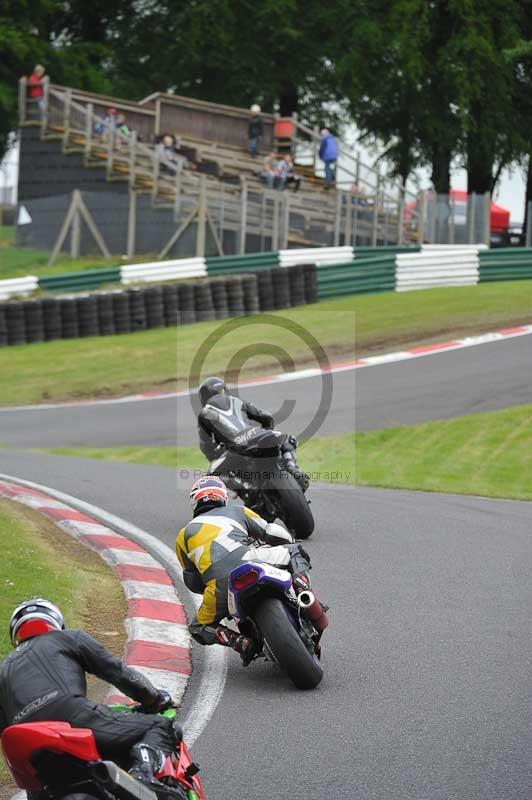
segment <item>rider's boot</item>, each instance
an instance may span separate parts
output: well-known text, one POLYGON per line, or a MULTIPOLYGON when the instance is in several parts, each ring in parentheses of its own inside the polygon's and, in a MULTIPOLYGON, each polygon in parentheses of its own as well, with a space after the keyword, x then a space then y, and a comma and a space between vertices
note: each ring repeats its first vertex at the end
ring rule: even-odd
POLYGON ((165 758, 163 751, 143 743, 138 743, 131 748, 131 766, 129 772, 130 775, 142 783, 147 784, 156 784, 160 783, 154 778, 155 774, 161 770, 164 764, 165 758))
POLYGON ((238 633, 223 625, 218 625, 215 631, 215 635, 218 643, 230 647, 242 656, 241 657, 245 667, 252 661, 256 654, 256 647, 254 641, 250 638, 238 633))

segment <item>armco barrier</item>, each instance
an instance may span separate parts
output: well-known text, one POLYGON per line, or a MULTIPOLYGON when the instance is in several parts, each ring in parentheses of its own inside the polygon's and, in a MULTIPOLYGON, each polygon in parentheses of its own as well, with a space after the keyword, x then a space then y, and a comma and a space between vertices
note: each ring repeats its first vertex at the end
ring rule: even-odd
POLYGON ((150 282, 180 279, 203 277, 207 275, 206 263, 203 257, 184 259, 128 265, 124 265, 120 270, 121 283, 126 284, 140 282, 150 282))
POLYGON ((13 296, 30 294, 32 292, 37 290, 39 282, 37 276, 23 276, 25 277, 2 280, 0 282, 0 300, 8 299, 13 296))
POLYGON ((208 275, 220 275, 239 272, 265 270, 279 266, 279 254, 275 251, 264 253, 257 253, 216 257, 207 257, 206 262, 208 275))
POLYGON ((395 255, 391 255, 368 259, 358 259, 349 263, 323 266, 317 271, 318 281, 318 295, 320 299, 331 298, 350 294, 375 293, 395 290, 395 255))
POLYGON ((532 248, 501 248, 494 250, 486 251, 480 253, 480 282, 491 282, 503 280, 522 280, 532 278, 532 248))
POLYGON ((120 282, 120 267, 112 267, 107 269, 96 269, 64 274, 40 277, 38 281, 38 288, 48 291, 84 291, 94 289, 109 283, 116 283, 120 282))
POLYGON ((395 288, 398 292, 418 289, 451 286, 476 285, 479 280, 479 262, 478 251, 474 249, 467 249, 447 251, 443 252, 439 249, 435 251, 410 254, 398 254, 395 258, 395 288))
POLYGON ((280 266, 284 267, 313 262, 319 268, 323 265, 345 263, 352 261, 355 257, 353 247, 349 246, 341 247, 327 247, 296 249, 279 250, 279 262, 280 266))

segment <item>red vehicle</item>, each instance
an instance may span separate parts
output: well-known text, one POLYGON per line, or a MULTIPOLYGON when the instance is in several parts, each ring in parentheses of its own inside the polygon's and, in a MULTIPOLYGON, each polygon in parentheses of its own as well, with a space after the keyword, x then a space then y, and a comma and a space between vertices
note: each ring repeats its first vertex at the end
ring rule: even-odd
MULTIPOLYGON (((36 793, 49 800, 60 800, 76 793, 99 800, 194 800, 205 800, 205 794, 198 774, 198 766, 192 762, 186 745, 182 742, 177 745, 175 753, 168 757, 161 771, 155 777, 162 783, 162 788, 149 787, 132 778, 125 770, 127 764, 119 765, 113 762, 101 760, 91 730, 73 728, 67 722, 35 722, 13 725, 4 730, 1 739, 3 753, 17 786, 29 792, 36 793)), ((136 707, 114 706, 115 710, 130 711, 136 707)), ((175 716, 175 708, 164 712, 164 716, 175 716)))

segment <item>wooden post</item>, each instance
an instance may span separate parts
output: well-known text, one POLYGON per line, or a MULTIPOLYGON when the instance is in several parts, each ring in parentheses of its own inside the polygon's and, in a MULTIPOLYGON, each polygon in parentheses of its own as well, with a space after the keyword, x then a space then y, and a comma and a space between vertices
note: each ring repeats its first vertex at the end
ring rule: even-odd
POLYGON ((279 250, 279 197, 277 193, 273 199, 273 214, 272 237, 272 250, 279 250))
POLYGON ((449 215, 448 219, 449 239, 449 244, 455 244, 455 201, 454 196, 449 196, 449 215))
POLYGON ((71 231, 70 254, 73 259, 79 258, 80 252, 81 223, 79 205, 79 193, 76 189, 74 193, 74 213, 72 221, 71 231))
POLYGON ((196 238, 196 256, 205 256, 206 234, 207 213, 206 190, 206 176, 202 174, 200 178, 200 188, 198 210, 197 237, 196 238))
POLYGON ((399 193, 397 211, 397 244, 402 245, 403 243, 404 229, 403 225, 405 192, 405 188, 403 180, 401 179, 398 189, 399 193))
POLYGON ((45 76, 42 81, 43 93, 41 111, 41 136, 44 137, 48 126, 49 114, 50 90, 50 80, 48 76, 45 76))
POLYGON ((490 243, 491 225, 491 197, 490 192, 485 192, 484 197, 485 202, 484 203, 483 238, 484 243, 489 247, 490 243))
POLYGON ((335 223, 334 234, 334 239, 333 246, 338 247, 340 243, 341 222, 343 199, 341 191, 337 190, 336 195, 335 223))
POLYGON ((378 167, 376 172, 377 176, 374 200, 373 215, 372 223, 371 246, 377 246, 378 232, 379 206, 380 199, 381 181, 380 169, 378 167))
POLYGON ((107 157, 107 180, 111 180, 112 176, 114 159, 115 133, 114 121, 111 119, 108 124, 109 126, 107 141, 108 152, 107 157))
POLYGON ((265 227, 266 205, 267 200, 265 190, 261 194, 260 221, 260 231, 259 248, 260 252, 264 252, 265 242, 265 227))
POLYGON ((475 244, 475 227, 476 205, 476 193, 468 194, 468 199, 467 208, 469 213, 468 216, 468 244, 475 244))
POLYGON ((129 165, 129 184, 132 189, 135 185, 136 169, 137 141, 137 132, 133 130, 130 134, 128 143, 129 145, 129 165))
POLYGON ((351 193, 347 192, 343 192, 346 207, 345 218, 345 224, 344 245, 352 246, 352 222, 353 220, 352 216, 353 206, 352 201, 352 197, 351 193))
POLYGON ((129 260, 135 256, 136 233, 136 220, 137 198, 137 193, 131 185, 129 192, 128 228, 127 235, 127 256, 129 260))
POLYGON ((241 186, 240 209, 240 234, 239 253, 243 255, 246 251, 246 239, 247 221, 248 199, 248 189, 246 177, 241 177, 241 186))
POLYGON ((290 197, 287 190, 284 192, 283 213, 282 238, 281 241, 281 249, 287 249, 288 245, 289 232, 290 222, 290 197))
POLYGON ((26 122, 27 114, 27 77, 22 77, 19 81, 18 108, 20 125, 22 125, 26 122))
POLYGON ((417 202, 418 218, 417 223, 418 242, 421 246, 424 241, 425 231, 426 209, 426 197, 424 191, 419 191, 417 198, 417 202))
POLYGON ((84 157, 84 163, 86 167, 90 162, 90 158, 92 147, 93 123, 93 104, 89 103, 86 108, 85 123, 85 134, 84 157))
POLYGON ((62 148, 64 153, 67 151, 70 132, 71 116, 72 90, 68 88, 65 92, 63 114, 63 123, 64 127, 62 148))

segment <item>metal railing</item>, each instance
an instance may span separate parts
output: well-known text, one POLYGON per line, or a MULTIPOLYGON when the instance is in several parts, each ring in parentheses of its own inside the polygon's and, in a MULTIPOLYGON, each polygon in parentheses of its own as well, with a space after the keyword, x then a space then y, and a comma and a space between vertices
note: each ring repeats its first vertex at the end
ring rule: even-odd
MULTIPOLYGON (((344 173, 352 177, 357 191, 339 186, 336 191, 326 192, 310 185, 297 192, 266 189, 252 174, 241 176, 239 182, 225 182, 224 178, 200 173, 195 165, 178 165, 173 175, 161 165, 155 145, 140 140, 135 131, 123 132, 96 112, 94 104, 81 98, 71 89, 43 81, 43 99, 38 105, 27 97, 26 80, 20 81, 19 108, 21 124, 39 126, 41 138, 61 140, 64 153, 81 153, 86 167, 105 167, 107 181, 127 181, 130 189, 127 254, 131 258, 138 250, 136 239, 137 194, 151 194, 152 205, 172 210, 176 230, 170 240, 161 246, 160 256, 169 254, 190 225, 196 228, 194 255, 204 255, 209 250, 218 254, 283 249, 291 245, 300 246, 377 245, 418 243, 424 222, 417 202, 410 202, 408 194, 395 182, 354 158, 352 174, 348 167, 342 167, 344 173)), ((311 145, 312 163, 316 163, 318 142, 315 132, 298 122, 299 149, 311 145)))

